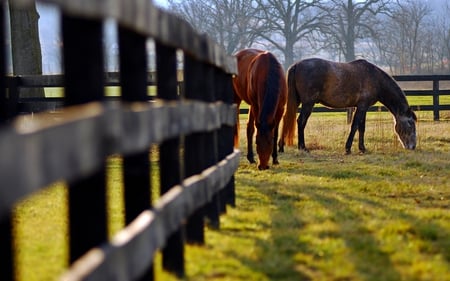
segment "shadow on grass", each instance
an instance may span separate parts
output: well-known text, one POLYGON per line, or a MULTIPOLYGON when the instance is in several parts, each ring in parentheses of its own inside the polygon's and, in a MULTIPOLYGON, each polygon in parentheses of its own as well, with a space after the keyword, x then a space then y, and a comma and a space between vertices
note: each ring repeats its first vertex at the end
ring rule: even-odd
MULTIPOLYGON (((432 220, 426 220, 399 210, 387 202, 378 202, 359 195, 360 196, 347 194, 345 196, 347 200, 362 202, 367 205, 379 210, 385 210, 392 216, 404 222, 409 226, 406 231, 412 235, 416 236, 426 243, 429 246, 421 248, 421 251, 431 254, 435 254, 439 253, 443 256, 447 263, 450 263, 450 232, 448 231, 432 220)), ((425 203, 424 207, 421 201, 421 208, 430 208, 425 203)))
POLYGON ((371 280, 375 281, 382 280, 400 280, 402 279, 392 263, 389 254, 380 249, 378 240, 373 236, 372 231, 368 229, 364 220, 357 211, 350 209, 347 198, 330 194, 330 190, 318 187, 306 188, 305 193, 313 200, 329 211, 332 215, 330 219, 338 225, 340 230, 336 235, 345 242, 346 247, 349 249, 350 253, 348 262, 352 263, 358 276, 363 280, 371 280))
MULTIPOLYGON (((301 219, 303 213, 309 210, 298 211, 297 202, 298 198, 283 192, 279 192, 274 188, 261 188, 260 192, 272 198, 269 208, 271 209, 270 215, 271 223, 262 227, 270 227, 270 237, 264 238, 253 238, 259 255, 257 259, 249 259, 244 254, 236 257, 245 266, 266 276, 268 280, 316 280, 324 277, 328 280, 343 280, 355 278, 354 273, 362 280, 401 280, 401 277, 390 261, 389 255, 379 249, 376 239, 372 236, 370 231, 365 228, 364 223, 357 213, 346 207, 345 202, 342 202, 331 195, 326 195, 318 186, 308 186, 309 191, 304 194, 309 200, 313 200, 332 213, 331 220, 338 224, 348 224, 348 220, 352 220, 351 224, 354 229, 346 227, 339 227, 339 231, 331 231, 319 233, 322 237, 329 236, 343 240, 350 253, 350 259, 346 262, 351 263, 356 272, 344 273, 344 276, 333 276, 333 267, 326 270, 330 272, 321 272, 322 269, 310 262, 303 263, 296 260, 296 256, 299 252, 309 256, 314 260, 327 259, 327 253, 323 253, 307 240, 301 237, 302 228, 310 222, 301 219), (375 261, 375 264, 367 261, 375 261)), ((241 230, 238 235, 245 235, 241 230)), ((233 251, 228 254, 237 254, 233 251)))
MULTIPOLYGON (((429 206, 421 203, 420 208, 433 208, 428 190, 410 194, 414 198, 408 198, 408 194, 400 192, 397 198, 389 198, 390 194, 386 192, 377 193, 376 189, 365 189, 365 181, 379 182, 380 188, 388 177, 395 178, 405 170, 417 175, 431 170, 425 165, 412 165, 414 158, 395 159, 398 170, 387 169, 382 155, 374 155, 374 159, 367 156, 333 156, 326 159, 321 156, 308 156, 302 155, 303 159, 282 159, 282 167, 260 173, 247 170, 255 167, 245 166, 238 177, 240 186, 249 186, 265 197, 270 199, 266 207, 270 214, 270 221, 261 225, 262 228, 270 228, 268 237, 254 239, 259 255, 257 259, 251 259, 242 254, 237 256, 241 263, 265 276, 270 280, 314 280, 318 279, 331 280, 404 280, 414 275, 414 269, 404 271, 413 258, 400 265, 392 259, 396 251, 403 251, 399 248, 386 248, 380 235, 370 222, 370 214, 383 213, 391 225, 400 222, 407 225, 405 232, 398 234, 406 240, 411 236, 424 242, 419 248, 417 254, 442 255, 446 263, 450 262, 450 232, 437 222, 420 217, 413 212, 405 211, 395 205, 396 200, 409 200, 413 205, 415 197, 424 197, 423 201, 429 201, 429 206), (342 271, 338 268, 320 265, 321 260, 332 259, 319 251, 316 244, 302 237, 307 226, 313 223, 311 212, 326 211, 327 215, 326 219, 336 225, 336 229, 318 231, 319 238, 341 240, 346 253, 341 256, 347 259, 338 262, 342 264, 350 264, 348 271, 342 271), (315 183, 271 180, 281 174, 287 177, 295 175, 305 178, 322 178, 326 185, 315 183), (341 183, 346 180, 354 181, 356 190, 334 187, 336 181, 341 183), (368 168, 354 169, 353 165, 345 165, 353 161, 367 162, 368 168), (307 202, 313 202, 316 207, 309 209, 307 202), (307 257, 302 260, 297 257, 301 252, 307 257), (359 211, 358 206, 365 207, 359 211), (398 266, 403 267, 401 272, 398 266)), ((250 209, 253 204, 259 205, 256 198, 246 198, 242 199, 248 204, 242 208, 250 209)), ((447 167, 445 163, 438 162, 433 164, 437 168, 447 167)), ((377 218, 375 225, 383 225, 383 218, 377 218)), ((433 169, 437 175, 442 174, 438 169, 433 169)), ((436 208, 447 208, 445 204, 436 208)), ((443 195, 448 200, 448 192, 443 195)), ((240 231, 238 235, 247 235, 240 231)))
MULTIPOLYGON (((265 277, 269 280, 311 280, 309 277, 296 269, 296 264, 293 257, 303 245, 298 240, 296 230, 303 224, 294 216, 285 215, 286 213, 295 210, 294 203, 291 196, 286 196, 276 191, 276 188, 266 186, 265 188, 256 191, 262 195, 272 197, 266 207, 272 209, 270 221, 253 221, 252 224, 257 224, 257 227, 252 227, 247 230, 242 228, 221 230, 227 234, 247 239, 252 239, 258 255, 256 259, 250 258, 245 254, 246 248, 239 251, 230 250, 227 254, 232 255, 243 265, 265 277), (260 229, 269 230, 269 237, 260 237, 254 233, 260 229)), ((240 210, 250 209, 252 205, 261 205, 256 198, 245 198, 246 205, 236 207, 240 210)), ((255 182, 250 175, 247 179, 241 178, 240 183, 245 186, 254 185, 255 182)), ((247 220, 242 222, 243 225, 248 224, 247 220)), ((236 222, 240 224, 238 219, 236 222)))

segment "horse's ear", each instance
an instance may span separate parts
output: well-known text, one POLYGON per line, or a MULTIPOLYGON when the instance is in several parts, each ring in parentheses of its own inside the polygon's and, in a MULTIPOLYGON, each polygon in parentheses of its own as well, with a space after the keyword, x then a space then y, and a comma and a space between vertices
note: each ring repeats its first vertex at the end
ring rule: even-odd
POLYGON ((417 117, 415 113, 411 108, 410 106, 408 109, 408 113, 413 117, 414 121, 417 121, 417 117))

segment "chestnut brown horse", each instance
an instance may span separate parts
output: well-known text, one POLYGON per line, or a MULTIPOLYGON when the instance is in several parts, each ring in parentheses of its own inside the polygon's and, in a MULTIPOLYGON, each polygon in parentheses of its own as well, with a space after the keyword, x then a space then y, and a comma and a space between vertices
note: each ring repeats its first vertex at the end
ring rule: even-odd
POLYGON ((416 116, 409 106, 404 93, 392 77, 376 66, 364 60, 357 60, 347 63, 340 63, 314 58, 300 61, 288 68, 288 100, 284 117, 282 133, 279 144, 280 151, 284 151, 284 144, 293 145, 294 123, 299 104, 302 104, 299 116, 297 120, 298 134, 298 148, 307 151, 304 138, 304 129, 315 103, 320 103, 331 108, 339 108, 356 107, 350 131, 345 147, 346 153, 350 154, 355 132, 359 130, 359 149, 363 154, 366 150, 364 140, 366 113, 369 108, 378 101, 388 108, 394 117, 395 129, 397 136, 405 149, 416 149, 416 116))
MULTIPOLYGON (((239 124, 239 106, 242 100, 250 105, 249 116, 247 127, 247 145, 248 151, 247 158, 251 163, 255 163, 252 145, 255 126, 257 130, 256 135, 256 149, 259 159, 258 169, 263 170, 269 168, 269 160, 271 154, 273 159, 273 164, 278 164, 276 144, 277 145, 279 123, 283 115, 287 97, 287 90, 284 70, 272 53, 255 49, 244 49, 235 54, 238 64, 238 74, 233 80, 233 84, 235 95, 234 100, 238 108, 238 120, 237 124, 239 124)), ((236 125, 235 136, 235 146, 238 147, 238 135, 239 127, 236 125)))

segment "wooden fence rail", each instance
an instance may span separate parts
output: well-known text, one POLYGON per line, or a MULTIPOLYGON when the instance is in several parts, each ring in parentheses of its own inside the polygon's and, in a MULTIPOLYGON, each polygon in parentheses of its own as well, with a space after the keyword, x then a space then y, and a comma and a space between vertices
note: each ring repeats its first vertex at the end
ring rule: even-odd
POLYGON ((432 96, 432 105, 417 105, 413 106, 413 110, 433 111, 433 117, 434 121, 440 121, 440 111, 445 110, 450 110, 450 104, 444 104, 440 103, 439 96, 450 95, 450 89, 440 89, 440 81, 450 81, 450 75, 404 75, 402 76, 393 76, 398 81, 408 82, 421 81, 432 82, 432 90, 408 90, 404 92, 408 96, 432 96))
MULTIPOLYGON (((64 75, 48 77, 25 77, 5 78, 5 42, 5 2, 0 0, 0 120, 0 179, 0 254, 2 258, 0 280, 16 280, 14 237, 12 233, 14 205, 20 200, 56 181, 66 181, 68 185, 69 270, 60 278, 66 280, 149 280, 154 279, 152 262, 155 251, 162 249, 163 267, 179 276, 185 275, 183 249, 185 241, 203 244, 204 216, 208 217, 215 227, 219 227, 219 216, 228 204, 234 205, 234 174, 239 162, 239 151, 233 150, 233 128, 236 118, 231 79, 237 70, 235 60, 205 36, 197 34, 187 23, 152 5, 150 1, 114 0, 98 0, 80 1, 48 0, 47 2, 60 8, 63 39, 64 75), (14 90, 36 79, 45 86, 64 85, 63 106, 56 117, 50 112, 18 116, 16 111, 7 107, 20 101, 14 90), (121 155, 123 159, 125 218, 126 227, 108 241, 106 205, 106 159, 112 155, 121 155), (103 72, 102 25, 106 18, 118 21, 120 71, 113 85, 122 87, 119 102, 108 103, 103 89, 108 76, 103 72), (150 37, 156 43, 157 77, 157 96, 155 102, 148 102, 148 74, 146 58, 146 41, 150 37), (151 175, 149 154, 151 145, 158 145, 159 155, 160 197, 155 205, 151 205, 151 175), (184 90, 178 91, 176 55, 179 49, 184 53, 184 90)), ((12 1, 14 9, 25 9, 35 1, 29 0, 12 1)))
MULTIPOLYGON (((55 109, 62 105, 64 99, 55 97, 39 98, 24 98, 20 97, 20 89, 25 88, 40 88, 63 87, 63 75, 40 75, 38 76, 29 75, 23 76, 6 77, 6 83, 11 94, 10 102, 8 109, 10 115, 19 112, 24 113, 28 113, 33 110, 47 110, 55 109)), ((439 100, 441 96, 450 96, 450 89, 443 89, 439 86, 441 81, 450 81, 450 75, 397 75, 393 78, 400 82, 432 82, 432 89, 425 90, 421 89, 413 90, 409 89, 404 91, 407 96, 428 96, 432 97, 432 104, 422 105, 412 105, 412 108, 417 111, 433 111, 433 117, 434 121, 440 121, 440 111, 450 111, 450 104, 443 103, 439 100)), ((120 86, 119 73, 110 72, 105 74, 105 86, 120 86)), ((148 72, 147 86, 156 86, 156 76, 154 72, 148 72)), ((345 111, 345 109, 331 109, 324 107, 315 107, 314 112, 345 111)), ((385 107, 372 106, 368 111, 388 111, 385 107)), ((248 109, 242 107, 239 113, 244 114, 248 113, 248 109)), ((179 85, 181 87, 183 85, 181 81, 179 85)))
MULTIPOLYGON (((419 81, 432 82, 432 89, 428 90, 404 90, 406 96, 432 96, 432 104, 424 105, 411 105, 412 109, 416 111, 433 111, 433 121, 440 121, 440 112, 445 110, 446 111, 450 111, 450 104, 444 104, 441 102, 439 97, 444 96, 450 96, 450 89, 441 89, 439 81, 450 81, 450 75, 398 75, 393 77, 398 81, 409 82, 417 82, 419 81)), ((348 109, 332 109, 325 107, 314 107, 313 112, 344 112, 348 109)), ((371 106, 368 111, 374 112, 375 111, 389 111, 383 106, 371 106)), ((240 108, 240 114, 244 114, 248 113, 248 109, 244 109, 240 108)))

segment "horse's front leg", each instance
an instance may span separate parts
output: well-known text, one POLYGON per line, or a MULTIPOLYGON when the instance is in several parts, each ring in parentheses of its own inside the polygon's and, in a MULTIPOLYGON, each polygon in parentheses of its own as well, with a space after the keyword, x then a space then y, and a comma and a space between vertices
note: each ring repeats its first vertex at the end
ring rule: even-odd
POLYGON ((366 112, 368 111, 363 111, 361 114, 361 119, 360 119, 358 124, 359 124, 358 128, 359 136, 359 150, 361 153, 365 153, 366 151, 366 149, 364 143, 365 124, 366 120, 366 112))
POLYGON ((247 125, 247 158, 250 163, 256 163, 255 159, 254 161, 253 144, 253 138, 255 127, 255 121, 254 116, 251 109, 249 111, 249 119, 247 125))
MULTIPOLYGON (((351 129, 345 146, 346 154, 351 154, 351 149, 354 137, 356 132, 359 128, 360 127, 360 123, 362 119, 365 115, 365 111, 358 108, 357 108, 354 114, 353 121, 352 119, 351 129)), ((361 150, 361 145, 360 148, 361 150)))

